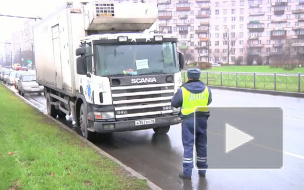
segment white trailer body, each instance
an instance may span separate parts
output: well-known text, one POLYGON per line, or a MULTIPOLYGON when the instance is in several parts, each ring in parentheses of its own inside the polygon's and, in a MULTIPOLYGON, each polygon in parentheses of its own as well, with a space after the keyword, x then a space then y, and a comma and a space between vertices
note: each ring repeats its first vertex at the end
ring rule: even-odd
POLYGON ((54 117, 61 117, 72 114, 76 124, 80 126, 84 137, 89 138, 96 132, 108 132, 145 129, 152 128, 160 133, 168 132, 170 125, 179 123, 178 112, 171 107, 170 101, 173 94, 181 84, 181 76, 178 60, 182 66, 183 56, 177 53, 177 39, 174 35, 151 33, 151 27, 156 21, 158 11, 156 5, 147 3, 104 3, 95 2, 91 3, 67 3, 39 24, 34 30, 35 58, 38 83, 44 85, 48 113, 54 117))

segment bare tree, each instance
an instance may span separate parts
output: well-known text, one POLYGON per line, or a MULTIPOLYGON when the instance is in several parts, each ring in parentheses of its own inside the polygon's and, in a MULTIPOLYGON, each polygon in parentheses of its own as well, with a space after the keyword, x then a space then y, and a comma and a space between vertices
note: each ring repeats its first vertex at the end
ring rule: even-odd
POLYGON ((185 63, 188 64, 189 64, 190 61, 195 61, 195 57, 193 53, 191 53, 188 49, 186 50, 181 50, 182 53, 184 53, 185 59, 185 63))
POLYGON ((225 35, 223 37, 224 41, 228 42, 227 43, 227 50, 228 66, 230 63, 230 54, 234 48, 235 44, 235 43, 238 38, 235 34, 235 32, 233 37, 232 34, 233 33, 231 33, 229 28, 227 26, 225 29, 225 35))

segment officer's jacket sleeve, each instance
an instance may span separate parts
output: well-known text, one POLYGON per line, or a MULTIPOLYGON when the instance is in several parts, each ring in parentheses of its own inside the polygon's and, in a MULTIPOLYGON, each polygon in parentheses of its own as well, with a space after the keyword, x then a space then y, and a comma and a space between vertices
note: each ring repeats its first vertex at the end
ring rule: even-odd
POLYGON ((212 95, 211 90, 208 86, 209 93, 208 106, 212 101, 212 95))
POLYGON ((183 89, 179 88, 172 98, 171 101, 171 106, 175 107, 176 108, 181 107, 183 102, 182 90, 183 89))

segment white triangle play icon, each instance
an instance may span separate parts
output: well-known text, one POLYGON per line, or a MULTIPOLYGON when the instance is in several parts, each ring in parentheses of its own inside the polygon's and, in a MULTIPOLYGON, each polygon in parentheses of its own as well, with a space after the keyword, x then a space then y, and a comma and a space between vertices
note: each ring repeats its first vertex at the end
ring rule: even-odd
POLYGON ((226 128, 225 126, 226 132, 226 136, 225 134, 226 141, 226 145, 225 152, 227 153, 244 144, 254 139, 254 137, 250 135, 249 135, 242 131, 226 123, 226 128))

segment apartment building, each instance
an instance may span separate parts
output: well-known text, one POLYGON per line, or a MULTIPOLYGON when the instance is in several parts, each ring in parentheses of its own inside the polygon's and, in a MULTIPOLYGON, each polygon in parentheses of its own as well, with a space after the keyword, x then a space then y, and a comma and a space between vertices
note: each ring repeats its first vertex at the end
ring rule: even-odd
POLYGON ((209 35, 210 23, 210 17, 211 13, 210 8, 210 0, 158 0, 159 20, 158 22, 159 26, 159 31, 165 33, 172 33, 177 35, 179 39, 179 44, 178 48, 182 51, 187 52, 186 61, 208 61, 210 52, 208 50, 209 46, 208 45, 210 41, 209 35), (190 53, 192 56, 188 57, 190 53))
POLYGON ((249 0, 249 21, 247 26, 248 30, 248 54, 254 56, 262 56, 265 63, 269 63, 277 61, 276 59, 281 59, 281 56, 296 56, 304 54, 304 0, 249 0))

